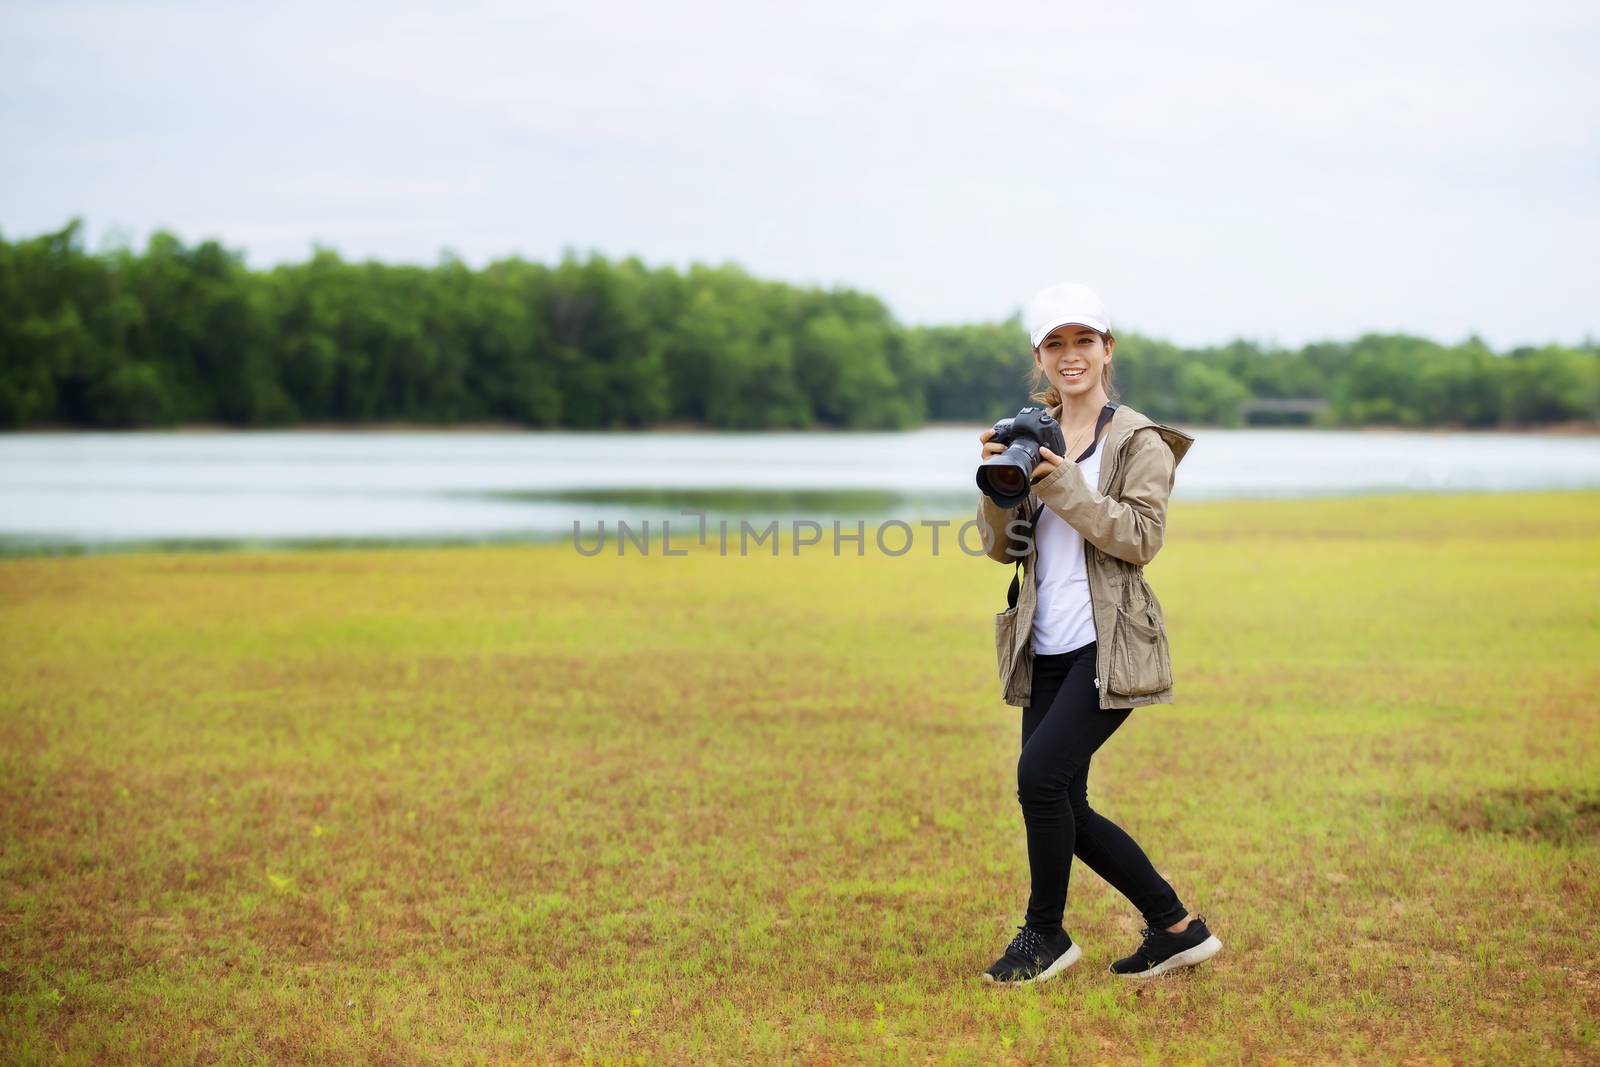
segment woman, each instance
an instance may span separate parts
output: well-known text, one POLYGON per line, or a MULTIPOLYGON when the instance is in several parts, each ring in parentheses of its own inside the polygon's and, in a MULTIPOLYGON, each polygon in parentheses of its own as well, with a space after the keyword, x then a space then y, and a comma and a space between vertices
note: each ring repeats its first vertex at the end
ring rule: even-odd
MULTIPOLYGON (((1047 980, 1077 961, 1082 951, 1062 926, 1072 859, 1076 856, 1133 902, 1144 918, 1143 941, 1133 954, 1109 965, 1112 973, 1126 977, 1150 977, 1207 960, 1222 947, 1200 916, 1190 916, 1173 889, 1128 834, 1088 806, 1087 781, 1090 758, 1139 705, 1172 702, 1171 665, 1161 605, 1142 573, 1161 545, 1174 470, 1194 438, 1109 399, 1115 340, 1102 301, 1085 286, 1066 284, 1046 288, 1030 304, 1027 320, 1035 366, 1032 399, 1047 405, 1067 444, 1064 455, 1043 449, 1024 503, 1008 510, 981 494, 978 517, 990 558, 1026 567, 1018 602, 997 624, 997 650, 1006 702, 1023 707, 1017 791, 1026 827, 1031 886, 1025 924, 983 979, 1009 984, 1047 980)), ((990 428, 980 435, 983 460, 1005 451, 990 428)))

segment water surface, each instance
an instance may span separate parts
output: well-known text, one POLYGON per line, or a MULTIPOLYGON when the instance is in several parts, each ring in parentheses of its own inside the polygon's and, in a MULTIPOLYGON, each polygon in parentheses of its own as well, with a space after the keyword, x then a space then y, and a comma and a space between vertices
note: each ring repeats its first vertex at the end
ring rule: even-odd
MULTIPOLYGON (((751 523, 802 518, 868 522, 969 516, 976 501, 977 426, 894 433, 242 432, 23 433, 0 436, 0 545, 11 551, 80 550, 104 547, 547 540, 571 536, 575 520, 590 534, 600 521, 688 525, 681 508, 751 523)), ((1197 439, 1177 471, 1173 499, 1281 498, 1402 492, 1458 492, 1600 487, 1600 438, 1540 434, 1316 431, 1287 429, 1230 430, 1182 427, 1197 439)))

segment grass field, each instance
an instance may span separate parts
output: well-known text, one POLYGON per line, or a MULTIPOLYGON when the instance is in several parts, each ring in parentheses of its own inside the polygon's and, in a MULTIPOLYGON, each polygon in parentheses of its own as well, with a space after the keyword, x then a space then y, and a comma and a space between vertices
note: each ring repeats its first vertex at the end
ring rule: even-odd
POLYGON ((976 980, 1022 922, 1028 872, 1015 784, 1020 712, 999 702, 991 632, 1011 570, 958 552, 836 558, 823 549, 792 556, 580 557, 569 547, 115 556, 0 560, 0 895, 0 1062, 550 1061, 658 1062, 1355 1061, 1544 1063, 1600 1061, 1600 492, 1173 505, 1166 546, 1146 574, 1167 608, 1177 702, 1138 710, 1095 760, 1090 800, 1129 831, 1227 947, 1203 968, 1136 986, 1105 971, 1138 943, 1139 915, 1085 867, 1075 864, 1065 921, 1086 955, 1056 982, 1001 990, 976 980))

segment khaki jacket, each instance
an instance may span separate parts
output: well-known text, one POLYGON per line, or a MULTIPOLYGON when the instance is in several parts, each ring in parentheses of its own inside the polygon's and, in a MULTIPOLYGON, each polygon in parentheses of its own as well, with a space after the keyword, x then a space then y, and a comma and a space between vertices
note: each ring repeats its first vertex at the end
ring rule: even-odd
MULTIPOLYGON (((996 655, 1004 701, 1020 708, 1030 703, 1033 670, 1032 623, 1037 600, 1035 578, 1037 539, 1027 539, 1029 520, 1041 503, 1053 510, 1082 535, 1096 640, 1095 682, 1102 710, 1172 702, 1174 686, 1162 605, 1144 577, 1143 567, 1155 557, 1163 542, 1167 506, 1176 468, 1195 438, 1124 405, 1117 406, 1098 447, 1103 450, 1097 486, 1091 490, 1073 458, 1031 486, 1027 500, 1016 508, 1002 509, 981 492, 977 518, 989 558, 1010 565, 1022 557, 1024 570, 1016 605, 996 616, 996 655)), ((1059 421, 1061 404, 1048 409, 1059 421)))

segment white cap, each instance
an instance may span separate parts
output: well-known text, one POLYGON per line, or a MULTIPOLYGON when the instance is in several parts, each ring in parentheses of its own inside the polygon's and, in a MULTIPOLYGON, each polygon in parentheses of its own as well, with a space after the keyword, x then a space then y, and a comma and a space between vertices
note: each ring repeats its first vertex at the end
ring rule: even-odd
POLYGON ((1033 347, 1037 347, 1057 327, 1069 324, 1082 325, 1103 333, 1111 332, 1109 316, 1099 296, 1087 286, 1073 283, 1062 283, 1046 288, 1034 297, 1028 308, 1025 321, 1033 347))

